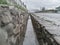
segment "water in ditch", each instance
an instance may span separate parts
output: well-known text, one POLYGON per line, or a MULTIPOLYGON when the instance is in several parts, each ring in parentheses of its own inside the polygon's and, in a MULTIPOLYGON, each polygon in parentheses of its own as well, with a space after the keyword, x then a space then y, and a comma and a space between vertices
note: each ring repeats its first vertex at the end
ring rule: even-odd
POLYGON ((32 24, 30 17, 29 16, 28 25, 27 23, 27 28, 24 41, 23 44, 24 45, 39 45, 35 34, 32 24))

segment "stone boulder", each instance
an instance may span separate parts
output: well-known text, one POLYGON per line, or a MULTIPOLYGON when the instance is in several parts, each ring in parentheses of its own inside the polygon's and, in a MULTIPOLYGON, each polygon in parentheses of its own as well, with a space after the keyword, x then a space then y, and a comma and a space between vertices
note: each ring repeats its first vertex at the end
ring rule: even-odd
MULTIPOLYGON (((0 44, 3 45, 18 45, 24 41, 23 40, 22 38, 24 38, 25 32, 26 30, 26 25, 27 27, 26 23, 27 24, 28 15, 25 11, 25 14, 24 11, 20 10, 19 10, 13 6, 0 6, 0 44), (20 40, 22 39, 22 41, 20 40)), ((21 45, 22 45, 23 44, 21 44, 21 45)))

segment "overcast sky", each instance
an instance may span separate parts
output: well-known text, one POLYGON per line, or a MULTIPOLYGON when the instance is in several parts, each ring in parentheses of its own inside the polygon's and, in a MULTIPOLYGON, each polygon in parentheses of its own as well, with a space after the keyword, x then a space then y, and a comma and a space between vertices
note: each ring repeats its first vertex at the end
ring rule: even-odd
POLYGON ((21 0, 28 6, 26 7, 30 10, 35 9, 39 9, 43 7, 50 8, 54 8, 58 6, 60 6, 60 0, 21 0))

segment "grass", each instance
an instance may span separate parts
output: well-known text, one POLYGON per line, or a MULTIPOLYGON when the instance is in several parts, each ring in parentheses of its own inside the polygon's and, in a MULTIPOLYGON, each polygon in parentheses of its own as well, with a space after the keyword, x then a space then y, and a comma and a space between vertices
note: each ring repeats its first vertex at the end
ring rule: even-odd
POLYGON ((0 4, 7 4, 7 1, 5 0, 0 0, 0 4))
POLYGON ((24 10, 28 10, 20 5, 16 4, 11 4, 6 1, 8 0, 0 0, 0 6, 1 4, 6 5, 10 6, 9 5, 11 6, 12 5, 19 9, 26 11, 24 10))
POLYGON ((24 11, 27 10, 27 9, 19 5, 13 5, 19 9, 24 10, 24 11))

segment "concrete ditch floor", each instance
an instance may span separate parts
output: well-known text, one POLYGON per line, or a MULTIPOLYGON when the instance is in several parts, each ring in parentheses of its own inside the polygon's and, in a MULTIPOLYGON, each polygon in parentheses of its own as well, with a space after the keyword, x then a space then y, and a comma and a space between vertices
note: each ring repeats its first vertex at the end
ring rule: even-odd
POLYGON ((39 45, 39 44, 36 37, 32 24, 31 19, 29 16, 28 25, 27 23, 27 28, 24 40, 23 45, 39 45))

